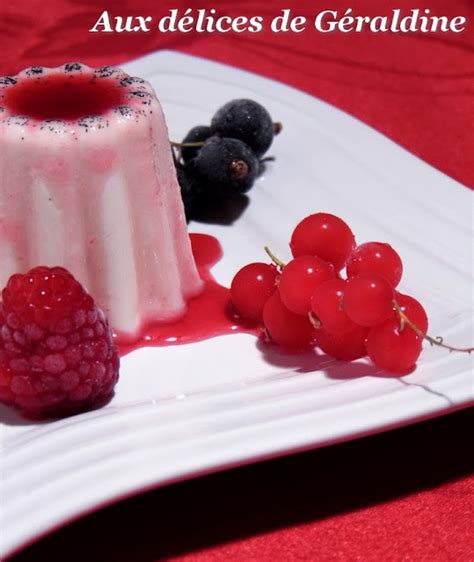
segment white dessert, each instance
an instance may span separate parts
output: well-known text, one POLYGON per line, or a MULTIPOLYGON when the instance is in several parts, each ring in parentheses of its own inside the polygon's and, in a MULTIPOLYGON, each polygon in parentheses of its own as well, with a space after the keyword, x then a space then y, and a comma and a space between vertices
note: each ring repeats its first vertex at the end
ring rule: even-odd
POLYGON ((141 79, 130 77, 119 69, 107 67, 96 70, 75 63, 52 69, 33 67, 13 77, 0 79, 0 284, 4 286, 13 273, 24 272, 37 265, 62 266, 68 269, 87 289, 107 314, 115 331, 124 336, 135 336, 148 322, 170 322, 185 314, 187 299, 199 293, 202 286, 193 258, 163 112, 152 87, 141 79))

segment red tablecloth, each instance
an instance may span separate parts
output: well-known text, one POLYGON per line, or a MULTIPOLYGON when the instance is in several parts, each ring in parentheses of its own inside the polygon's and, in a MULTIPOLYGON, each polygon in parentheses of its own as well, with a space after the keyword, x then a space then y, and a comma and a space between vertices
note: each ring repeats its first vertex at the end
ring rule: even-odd
MULTIPOLYGON (((469 443, 469 413, 463 412, 439 420, 350 443, 213 476, 149 493, 85 518, 24 551, 15 560, 111 560, 115 561, 190 560, 354 560, 473 561, 472 518, 473 479, 469 443)), ((4 2, 0 8, 0 74, 11 74, 31 64, 53 65, 76 59, 92 65, 117 64, 156 49, 174 49, 222 61, 283 81, 330 102, 363 120, 455 179, 474 188, 473 67, 474 34, 471 23, 463 33, 431 34, 318 33, 310 28, 300 34, 262 32, 257 34, 157 33, 91 34, 87 31, 106 8, 112 16, 150 15, 157 19, 173 8, 216 8, 219 14, 274 17, 285 7, 309 19, 324 8, 345 11, 349 6, 359 15, 389 14, 391 9, 429 8, 433 14, 474 18, 471 0, 428 0, 418 4, 404 0, 388 4, 372 0, 347 2, 275 1, 249 0, 238 2, 128 0, 103 3, 86 0, 24 0, 20 2, 4 2)))

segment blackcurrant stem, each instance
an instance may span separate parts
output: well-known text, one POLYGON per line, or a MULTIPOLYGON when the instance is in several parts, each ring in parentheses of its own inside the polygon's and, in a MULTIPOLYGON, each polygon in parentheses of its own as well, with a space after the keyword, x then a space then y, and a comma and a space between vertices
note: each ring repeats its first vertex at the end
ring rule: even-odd
POLYGON ((197 142, 182 143, 173 141, 170 141, 171 146, 175 148, 189 148, 201 147, 205 144, 203 141, 197 142))
POLYGON ((280 268, 282 269, 285 267, 285 263, 275 256, 267 246, 265 246, 264 249, 267 254, 275 264, 276 265, 280 268))
POLYGON ((450 352, 455 351, 459 352, 470 353, 474 351, 474 347, 468 348, 460 348, 449 345, 444 343, 442 337, 433 337, 425 333, 405 315, 397 301, 393 299, 393 304, 395 309, 399 315, 401 323, 401 330, 403 330, 405 323, 409 326, 421 337, 425 339, 432 345, 438 346, 449 350, 450 352))
POLYGON ((268 156, 261 159, 260 158, 260 163, 270 162, 271 161, 275 161, 275 157, 273 156, 268 156))
POLYGON ((278 135, 282 130, 283 126, 281 122, 274 122, 273 125, 273 131, 275 135, 278 135))

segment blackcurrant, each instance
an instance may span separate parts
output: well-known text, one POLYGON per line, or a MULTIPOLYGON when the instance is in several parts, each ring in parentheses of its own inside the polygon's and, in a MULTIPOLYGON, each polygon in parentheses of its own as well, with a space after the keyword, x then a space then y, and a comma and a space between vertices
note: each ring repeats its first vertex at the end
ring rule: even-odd
POLYGON ((240 140, 228 138, 211 137, 202 147, 196 156, 187 163, 185 168, 187 173, 195 180, 200 193, 224 198, 247 192, 252 186, 257 175, 259 167, 258 159, 249 147, 240 140))
POLYGON ((196 194, 195 191, 195 186, 193 181, 182 165, 178 164, 176 168, 177 177, 181 192, 181 197, 183 201, 185 213, 188 222, 191 218, 192 212, 196 194))
POLYGON ((261 105, 253 100, 245 99, 237 99, 229 102, 220 108, 213 117, 211 123, 211 132, 220 136, 238 139, 246 143, 254 152, 258 156, 263 155, 268 149, 272 143, 274 134, 274 127, 272 119, 267 110, 261 105))

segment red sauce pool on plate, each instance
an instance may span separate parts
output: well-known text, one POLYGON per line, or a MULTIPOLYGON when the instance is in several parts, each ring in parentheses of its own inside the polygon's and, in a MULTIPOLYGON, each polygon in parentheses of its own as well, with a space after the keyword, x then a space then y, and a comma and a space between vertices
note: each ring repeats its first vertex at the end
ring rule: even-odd
POLYGON ((257 329, 246 324, 233 313, 230 301, 230 290, 218 284, 214 279, 210 270, 219 260, 222 256, 222 249, 217 239, 209 235, 201 234, 190 234, 191 243, 195 260, 201 277, 205 284, 204 290, 196 297, 188 300, 186 315, 174 323, 149 325, 144 328, 138 340, 128 341, 122 336, 116 338, 122 355, 144 346, 159 346, 183 344, 194 342, 220 335, 238 332, 243 333, 257 333, 257 329))

